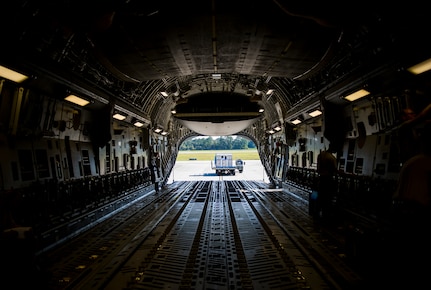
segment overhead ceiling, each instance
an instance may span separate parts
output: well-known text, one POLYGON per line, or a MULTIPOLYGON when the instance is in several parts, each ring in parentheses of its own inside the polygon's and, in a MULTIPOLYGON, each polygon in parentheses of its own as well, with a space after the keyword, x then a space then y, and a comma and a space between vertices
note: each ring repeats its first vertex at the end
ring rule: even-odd
POLYGON ((32 1, 14 0, 9 2, 8 8, 0 10, 3 32, 0 62, 23 71, 32 70, 37 76, 28 82, 40 90, 56 93, 64 87, 74 88, 133 112, 153 125, 160 124, 166 128, 173 123, 192 127, 190 116, 196 112, 195 98, 217 101, 213 111, 200 112, 199 122, 206 123, 198 133, 208 135, 227 135, 236 133, 249 125, 260 116, 251 114, 246 119, 240 110, 231 111, 227 100, 239 95, 246 97, 245 101, 265 110, 263 115, 268 123, 287 120, 298 112, 318 104, 322 95, 335 102, 340 102, 339 95, 352 87, 364 84, 386 89, 396 87, 401 68, 428 55, 430 46, 427 41, 420 38, 429 26, 423 7, 416 5, 380 9, 374 5, 341 6, 325 2, 245 0, 155 1, 121 0, 99 1, 70 0, 66 1, 32 1), (223 120, 213 121, 216 107, 223 112, 230 123, 234 117, 242 123, 234 126, 218 126, 223 120), (180 105, 188 119, 173 115, 170 110, 180 105))

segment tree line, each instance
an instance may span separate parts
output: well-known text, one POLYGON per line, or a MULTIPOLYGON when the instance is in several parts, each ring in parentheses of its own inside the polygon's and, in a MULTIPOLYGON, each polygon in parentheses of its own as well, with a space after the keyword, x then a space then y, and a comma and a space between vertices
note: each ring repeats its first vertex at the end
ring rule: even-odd
POLYGON ((189 138, 182 143, 179 150, 232 150, 251 149, 255 149, 256 147, 255 143, 252 141, 250 139, 238 136, 232 137, 234 136, 223 136, 215 138, 209 136, 205 138, 197 137, 189 138))

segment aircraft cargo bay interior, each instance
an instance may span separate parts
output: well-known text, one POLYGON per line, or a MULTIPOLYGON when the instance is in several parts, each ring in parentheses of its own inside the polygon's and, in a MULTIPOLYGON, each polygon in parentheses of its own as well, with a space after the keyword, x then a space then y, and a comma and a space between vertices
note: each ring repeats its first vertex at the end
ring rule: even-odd
MULTIPOLYGON (((38 286, 42 289, 357 289, 430 289, 426 264, 430 258, 431 200, 430 180, 431 44, 428 39, 430 24, 425 3, 383 4, 362 2, 345 5, 324 2, 273 0, 199 0, 184 1, 94 0, 45 1, 7 0, 0 11, 1 36, 0 57, 0 174, 1 254, 5 284, 13 290, 38 286), (177 162, 181 146, 198 137, 208 141, 220 136, 225 148, 206 161, 192 160, 177 162), (234 138, 252 143, 259 160, 246 160, 230 155, 234 138)), ((208 142, 196 149, 213 149, 208 142)))

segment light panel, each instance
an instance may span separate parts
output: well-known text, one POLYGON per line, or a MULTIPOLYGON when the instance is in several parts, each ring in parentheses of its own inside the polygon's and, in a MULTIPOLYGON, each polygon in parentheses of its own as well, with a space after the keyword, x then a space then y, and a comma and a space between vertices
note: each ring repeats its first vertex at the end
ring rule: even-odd
POLYGON ((138 127, 142 127, 144 124, 144 123, 137 121, 134 123, 134 126, 138 127))
POLYGON ((410 72, 414 74, 420 74, 431 69, 431 58, 429 59, 428 59, 407 69, 410 72))
POLYGON ((0 66, 0 76, 9 80, 13 81, 17 83, 20 83, 28 79, 28 76, 24 75, 13 70, 7 68, 3 66, 0 66))
POLYGON ((119 113, 115 113, 113 116, 113 118, 117 119, 118 120, 122 120, 126 119, 127 116, 123 115, 119 113))
POLYGON ((291 121, 291 123, 295 125, 300 124, 302 121, 298 118, 291 121))
POLYGON ((363 97, 364 97, 371 93, 370 92, 364 89, 361 89, 357 91, 344 97, 344 99, 348 100, 349 101, 354 101, 363 97))
POLYGON ((70 102, 74 103, 80 106, 85 106, 90 103, 88 100, 82 98, 72 94, 68 96, 64 99, 70 102))
POLYGON ((269 89, 266 93, 266 95, 269 95, 273 93, 275 91, 273 89, 269 89))
POLYGON ((308 112, 308 115, 312 117, 314 117, 318 116, 322 114, 322 111, 318 109, 315 109, 315 110, 308 112))

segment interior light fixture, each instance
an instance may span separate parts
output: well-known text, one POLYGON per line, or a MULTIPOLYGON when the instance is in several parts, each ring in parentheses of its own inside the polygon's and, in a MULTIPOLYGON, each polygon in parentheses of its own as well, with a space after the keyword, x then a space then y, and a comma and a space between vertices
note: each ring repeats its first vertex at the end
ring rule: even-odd
POLYGON ((10 69, 3 66, 0 66, 0 76, 9 80, 13 81, 17 83, 20 83, 28 79, 28 76, 22 74, 10 69))
POLYGON ((127 118, 127 116, 118 112, 114 114, 113 117, 114 118, 118 120, 123 120, 127 118))
POLYGON ((281 127, 277 125, 278 126, 274 127, 275 132, 276 131, 280 131, 281 129, 281 127))
POLYGON ((166 134, 167 136, 168 132, 164 131, 160 133, 162 134, 161 135, 165 136, 166 134))
POLYGON ((162 94, 162 96, 167 97, 168 97, 168 93, 164 91, 160 92, 162 94))
POLYGON ((172 109, 171 112, 172 114, 176 114, 176 110, 174 109, 172 109))
POLYGON ((146 124, 140 121, 140 120, 135 117, 132 117, 130 123, 137 127, 141 127, 145 125, 146 124))
POLYGON ((272 129, 270 129, 266 132, 270 134, 272 134, 276 132, 272 129))
POLYGON ((418 75, 416 74, 420 74, 426 71, 431 70, 431 58, 410 67, 407 70, 412 73, 418 75))
POLYGON ((161 128, 155 128, 154 131, 155 133, 159 133, 163 131, 161 128))
POLYGON ((291 123, 295 125, 299 124, 303 121, 299 118, 294 118, 296 119, 291 120, 291 123))
POLYGON ((263 107, 262 109, 261 107, 259 110, 259 113, 263 113, 264 111, 263 107))
POLYGON ((139 121, 135 121, 137 122, 134 122, 134 126, 139 127, 141 127, 145 124, 139 121))
POLYGON ((266 95, 269 95, 273 93, 275 91, 273 89, 269 89, 266 93, 266 95))
POLYGON ((322 111, 318 109, 315 109, 308 112, 308 114, 309 116, 314 117, 318 116, 322 114, 322 111))
POLYGON ((214 80, 218 80, 221 79, 221 74, 219 73, 214 73, 213 72, 212 77, 214 80))
POLYGON ((369 94, 370 94, 370 92, 364 89, 359 89, 359 90, 352 93, 343 98, 349 101, 354 101, 366 96, 369 94))
POLYGON ((71 94, 66 97, 65 96, 65 100, 71 102, 80 106, 85 106, 91 102, 87 100, 72 94, 71 94))

